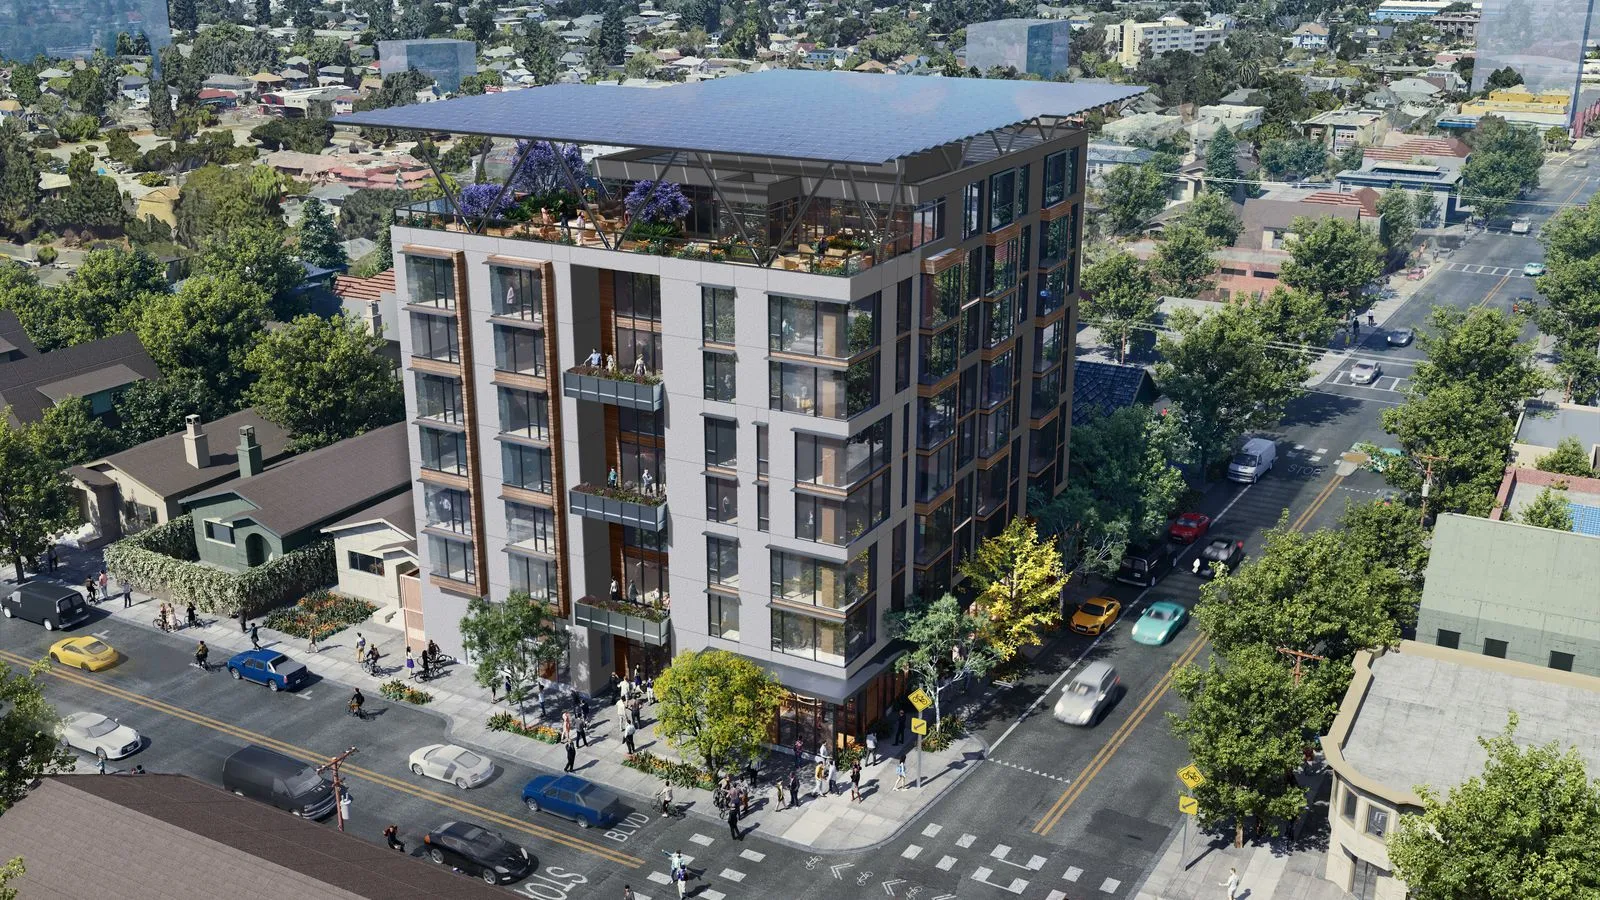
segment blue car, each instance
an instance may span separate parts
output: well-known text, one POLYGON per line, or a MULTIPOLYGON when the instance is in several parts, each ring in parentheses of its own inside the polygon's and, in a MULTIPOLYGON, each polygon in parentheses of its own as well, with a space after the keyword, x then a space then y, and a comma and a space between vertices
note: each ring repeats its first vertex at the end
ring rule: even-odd
POLYGON ((1154 646, 1166 644, 1182 626, 1187 617, 1187 611, 1181 604, 1170 601, 1158 601, 1150 605, 1132 629, 1132 639, 1137 643, 1154 646))
POLYGON ((620 819, 626 812, 616 794, 585 779, 570 775, 541 775, 530 780, 524 787, 522 793, 523 802, 531 812, 545 811, 575 821, 581 828, 604 827, 620 819))
POLYGON ((266 685, 271 691, 293 690, 303 685, 309 677, 305 666, 276 651, 264 649, 253 649, 238 653, 229 659, 225 667, 235 680, 247 680, 266 685))

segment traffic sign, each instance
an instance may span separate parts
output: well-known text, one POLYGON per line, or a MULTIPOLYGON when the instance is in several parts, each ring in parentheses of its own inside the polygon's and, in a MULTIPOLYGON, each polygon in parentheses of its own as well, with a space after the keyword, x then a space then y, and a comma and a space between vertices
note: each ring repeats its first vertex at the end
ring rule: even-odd
POLYGON ((922 712, 933 704, 932 698, 920 688, 911 693, 908 697, 909 701, 917 712, 922 712))
POLYGON ((1180 812, 1187 815, 1196 815, 1198 810, 1198 802, 1196 798, 1189 796, 1180 796, 1178 802, 1178 807, 1180 812))
POLYGON ((1205 778, 1195 765, 1191 764, 1177 771, 1177 776, 1188 789, 1193 790, 1205 782, 1205 778))
POLYGON ((911 719, 911 730, 914 735, 927 735, 927 720, 919 716, 911 719))

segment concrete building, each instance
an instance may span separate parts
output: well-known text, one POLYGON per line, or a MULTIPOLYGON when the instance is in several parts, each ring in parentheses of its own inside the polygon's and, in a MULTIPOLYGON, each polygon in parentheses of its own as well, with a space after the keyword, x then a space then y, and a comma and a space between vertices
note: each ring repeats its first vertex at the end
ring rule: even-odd
POLYGON ((1380 111, 1342 108, 1321 113, 1299 124, 1302 135, 1308 139, 1320 143, 1329 151, 1336 153, 1354 145, 1369 146, 1380 140, 1389 130, 1388 118, 1380 111))
POLYGON ((1132 19, 1105 26, 1105 48, 1126 69, 1136 68, 1142 59, 1174 51, 1197 53, 1224 42, 1232 26, 1225 22, 1208 20, 1206 24, 1192 25, 1180 18, 1168 16, 1154 22, 1137 22, 1132 19))
POLYGON ((47 5, 31 0, 0 0, 0 59, 29 60, 40 54, 52 59, 90 57, 96 48, 114 57, 118 33, 144 34, 154 53, 171 43, 167 0, 53 0, 47 5))
POLYGON ((573 625, 564 676, 585 691, 634 666, 654 674, 677 653, 715 647, 740 653, 773 672, 791 691, 775 730, 779 745, 858 736, 904 694, 885 618, 917 594, 938 594, 957 578, 957 563, 1022 509, 1029 487, 1053 494, 1065 485, 1086 131, 1070 117, 1126 99, 1139 88, 1018 81, 873 77, 842 72, 779 70, 659 89, 565 85, 356 114, 343 122, 435 131, 486 130, 507 137, 598 145, 584 172, 561 171, 562 181, 593 177, 605 191, 575 216, 474 225, 439 200, 399 212, 394 231, 415 500, 426 636, 461 656, 458 623, 471 598, 525 591, 557 603, 573 625), (641 243, 619 198, 643 180, 675 182, 687 201, 678 236, 641 243))
POLYGON ((1071 33, 1070 23, 1062 20, 1030 19, 1007 19, 972 24, 967 27, 966 64, 986 72, 992 67, 1010 67, 1023 74, 1035 74, 1048 79, 1068 70, 1071 33))
POLYGON ((1441 33, 1450 35, 1463 42, 1475 42, 1482 13, 1471 11, 1459 11, 1450 13, 1441 13, 1431 16, 1429 20, 1441 33))
POLYGON ((476 42, 441 38, 427 39, 378 41, 379 67, 384 76, 415 69, 432 78, 440 93, 454 93, 459 91, 462 80, 477 73, 476 42))
POLYGON ((1370 17, 1373 21, 1386 22, 1407 22, 1431 18, 1440 13, 1455 0, 1383 0, 1370 17))
POLYGON ((1580 446, 1589 456, 1592 465, 1600 466, 1600 408, 1578 404, 1529 401, 1519 416, 1513 437, 1512 452, 1515 465, 1523 467, 1534 467, 1539 457, 1554 451, 1562 439, 1571 438, 1577 440, 1580 446))
POLYGON ((1436 526, 1416 632, 1418 642, 1591 675, 1600 675, 1600 575, 1600 538, 1526 525, 1444 513, 1436 526))
POLYGON ((1354 675, 1329 734, 1321 738, 1321 747, 1334 777, 1328 808, 1330 831, 1325 874, 1335 885, 1363 900, 1405 900, 1406 884, 1394 875, 1385 840, 1401 816, 1421 814, 1423 804, 1415 789, 1422 785, 1441 795, 1482 772, 1487 756, 1477 739, 1502 731, 1513 711, 1519 716, 1515 742, 1524 747, 1556 742, 1562 749, 1575 748, 1591 774, 1600 770, 1600 736, 1591 725, 1600 711, 1600 679, 1403 640, 1396 650, 1358 652, 1354 675))

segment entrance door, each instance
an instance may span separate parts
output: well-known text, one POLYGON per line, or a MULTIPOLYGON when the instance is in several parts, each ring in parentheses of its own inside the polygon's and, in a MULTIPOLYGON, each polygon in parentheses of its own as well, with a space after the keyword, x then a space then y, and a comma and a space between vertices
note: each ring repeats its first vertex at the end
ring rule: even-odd
POLYGON ((1351 892, 1359 900, 1375 900, 1377 893, 1377 886, 1379 879, 1388 877, 1390 872, 1358 858, 1353 858, 1353 872, 1351 892))

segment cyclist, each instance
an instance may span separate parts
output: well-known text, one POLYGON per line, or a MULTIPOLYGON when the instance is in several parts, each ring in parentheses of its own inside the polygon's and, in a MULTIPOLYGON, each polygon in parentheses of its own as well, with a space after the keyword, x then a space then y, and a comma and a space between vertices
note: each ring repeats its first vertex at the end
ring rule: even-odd
POLYGON ((375 676, 377 673, 378 662, 380 655, 377 645, 373 644, 368 649, 366 655, 366 659, 369 671, 375 676))
POLYGON ((364 697, 357 687, 349 701, 349 709, 352 714, 364 718, 364 714, 362 710, 364 703, 364 697))
POLYGON ((203 669, 207 669, 208 648, 204 641, 200 641, 194 652, 195 662, 197 666, 203 669))

